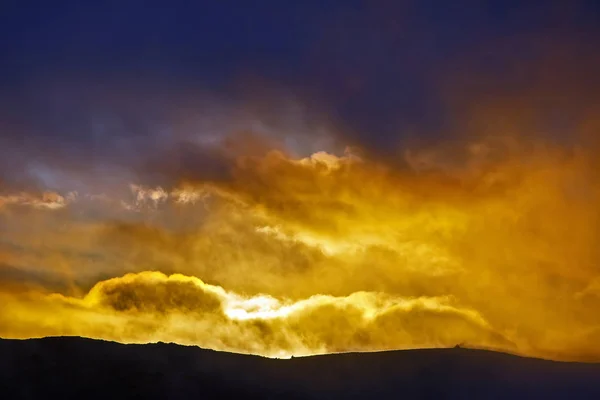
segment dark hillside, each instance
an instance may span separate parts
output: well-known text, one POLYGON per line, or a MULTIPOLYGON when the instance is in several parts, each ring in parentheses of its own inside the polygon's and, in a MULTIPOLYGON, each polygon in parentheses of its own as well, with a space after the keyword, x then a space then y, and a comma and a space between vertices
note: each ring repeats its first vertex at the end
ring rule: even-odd
POLYGON ((479 350, 455 349, 395 351, 391 352, 341 354, 280 360, 219 352, 170 344, 127 345, 79 338, 46 338, 26 340, 0 340, 0 398, 5 399, 175 399, 203 399, 220 398, 243 399, 273 398, 294 399, 314 398, 373 399, 391 398, 400 399, 469 399, 474 398, 497 399, 600 399, 600 364, 559 363, 479 350))

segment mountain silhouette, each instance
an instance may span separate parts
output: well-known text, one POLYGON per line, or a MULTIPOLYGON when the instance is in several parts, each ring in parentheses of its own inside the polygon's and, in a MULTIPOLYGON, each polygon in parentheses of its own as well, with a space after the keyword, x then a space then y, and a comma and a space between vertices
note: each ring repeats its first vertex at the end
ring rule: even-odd
POLYGON ((195 347, 161 343, 138 345, 130 345, 73 337, 20 340, 0 339, 0 398, 9 400, 26 399, 225 399, 517 399, 600 399, 600 364, 554 362, 487 351, 461 348, 410 350, 369 353, 346 353, 281 360, 207 350, 195 347))

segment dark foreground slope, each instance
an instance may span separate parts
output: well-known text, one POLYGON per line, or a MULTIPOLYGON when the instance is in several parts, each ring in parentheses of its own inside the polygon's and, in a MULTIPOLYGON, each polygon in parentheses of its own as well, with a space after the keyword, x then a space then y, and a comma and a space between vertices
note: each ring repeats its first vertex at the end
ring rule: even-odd
POLYGON ((77 338, 48 338, 32 340, 0 340, 0 399, 142 399, 203 399, 220 398, 243 399, 266 398, 298 399, 302 398, 429 399, 506 399, 600 399, 600 364, 561 363, 524 358, 486 351, 459 349, 400 351, 379 353, 343 354, 282 360, 232 354, 168 344, 128 345, 77 338))

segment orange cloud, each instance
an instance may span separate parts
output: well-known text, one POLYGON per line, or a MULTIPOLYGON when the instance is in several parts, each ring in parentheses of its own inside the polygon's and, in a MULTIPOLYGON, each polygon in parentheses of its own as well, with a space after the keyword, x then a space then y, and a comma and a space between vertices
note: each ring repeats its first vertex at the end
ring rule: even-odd
MULTIPOLYGON (((600 187, 590 149, 574 151, 538 141, 536 147, 518 140, 491 140, 465 142, 460 152, 452 147, 407 153, 407 167, 397 168, 351 152, 338 156, 321 152, 300 160, 275 151, 262 156, 236 157, 229 180, 213 181, 184 180, 172 187, 132 186, 134 193, 124 201, 136 206, 135 211, 121 209, 118 219, 103 217, 81 220, 78 201, 71 203, 60 213, 16 213, 3 216, 10 230, 0 232, 0 240, 13 265, 31 270, 38 265, 56 271, 67 271, 74 290, 59 295, 46 291, 6 292, 2 335, 11 337, 74 334, 132 342, 165 340, 220 349, 276 356, 350 350, 442 346, 460 343, 558 359, 599 359, 600 349, 597 344, 599 297, 594 295, 598 256, 600 187)), ((101 210, 110 212, 116 201, 98 203, 101 210)))

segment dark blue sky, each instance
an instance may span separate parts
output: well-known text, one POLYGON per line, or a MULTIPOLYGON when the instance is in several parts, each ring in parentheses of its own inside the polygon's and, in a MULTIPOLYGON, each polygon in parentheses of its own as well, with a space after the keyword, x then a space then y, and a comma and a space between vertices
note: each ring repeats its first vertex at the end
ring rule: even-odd
POLYGON ((386 151, 408 134, 434 138, 453 129, 453 118, 476 105, 531 89, 545 99, 553 96, 542 88, 560 88, 561 92, 549 109, 576 103, 595 76, 593 58, 600 34, 599 7, 595 1, 374 1, 96 1, 12 1, 0 5, 1 75, 0 113, 3 135, 17 138, 12 143, 35 142, 68 144, 68 148, 98 152, 119 137, 156 128, 156 118, 175 109, 190 107, 189 100, 199 93, 209 92, 223 102, 277 103, 280 97, 293 96, 313 114, 343 130, 349 142, 357 142, 366 147, 386 151), (99 109, 129 128, 99 139, 90 121, 99 109))

